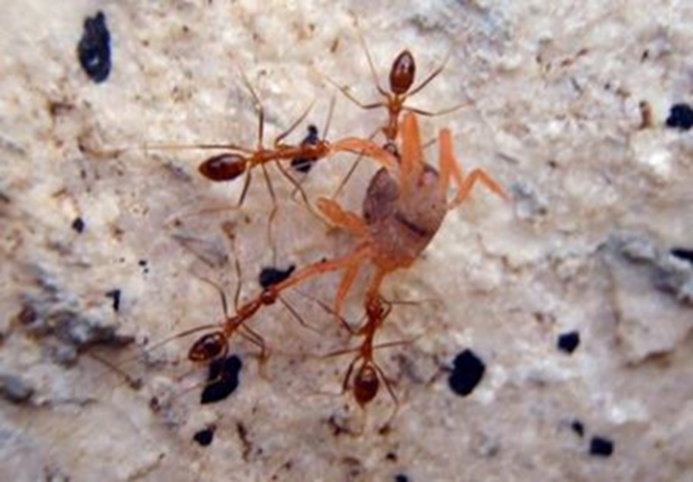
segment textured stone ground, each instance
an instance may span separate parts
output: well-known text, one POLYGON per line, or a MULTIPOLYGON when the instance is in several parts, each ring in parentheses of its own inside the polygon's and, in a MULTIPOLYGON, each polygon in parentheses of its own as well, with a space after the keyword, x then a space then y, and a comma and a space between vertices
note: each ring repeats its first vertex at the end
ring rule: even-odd
MULTIPOLYGON (((370 2, 132 2, 32 2, 6 1, 0 32, 0 474, 1 480, 604 480, 691 480, 693 476, 693 344, 691 307, 693 302, 692 136, 687 108, 672 106, 693 101, 691 7, 685 2, 523 1, 437 2, 436 6, 380 7, 370 2), (254 182, 242 211, 225 210, 241 192, 238 183, 213 185, 196 172, 204 152, 144 150, 146 144, 211 142, 256 143, 257 122, 251 97, 240 79, 244 71, 266 107, 266 141, 285 129, 316 99, 307 120, 322 128, 335 89, 323 78, 328 75, 366 101, 377 95, 350 13, 356 14, 383 81, 397 52, 411 48, 422 78, 452 52, 446 70, 410 103, 434 111, 472 98, 474 103, 448 116, 420 119, 427 140, 445 125, 455 133, 455 153, 464 166, 483 166, 505 185, 513 200, 505 205, 482 188, 448 218, 432 244, 413 268, 389 278, 383 291, 389 298, 422 302, 396 306, 378 340, 418 338, 415 343, 377 352, 378 360, 394 382, 401 409, 388 431, 380 430, 394 408, 384 389, 365 414, 339 388, 350 359, 321 357, 350 343, 347 335, 318 304, 295 292, 288 299, 315 330, 300 327, 280 305, 263 311, 252 323, 273 349, 269 362, 260 370, 255 347, 239 339, 231 347, 242 362, 239 387, 223 402, 201 406, 198 399, 207 372, 185 360, 191 338, 180 339, 143 354, 144 347, 190 327, 221 320, 219 296, 201 277, 217 281, 231 294, 237 282, 232 260, 241 259, 245 297, 257 293, 260 268, 304 264, 350 250, 349 236, 326 228, 290 197, 293 188, 272 172, 281 206, 274 228, 275 254, 266 236, 271 201, 262 182, 254 182), (86 20, 101 11, 111 36, 111 70, 92 64, 92 79, 79 64, 77 50, 86 20), (115 365, 142 385, 133 387, 105 365, 115 365), (464 385, 479 369, 485 367, 479 384, 464 385), (236 234, 235 254, 222 226, 236 234)), ((329 138, 369 134, 384 119, 382 111, 363 111, 338 95, 329 138)), ((354 157, 343 155, 315 166, 303 183, 311 199, 334 190, 354 157)), ((374 167, 362 167, 339 200, 358 211, 374 167)), ((330 302, 339 278, 334 275, 304 285, 302 292, 330 302)), ((358 321, 365 279, 360 279, 347 305, 347 318, 358 321)), ((436 146, 429 147, 429 160, 437 163, 436 146)), ((302 125, 291 140, 300 141, 306 130, 302 125)))

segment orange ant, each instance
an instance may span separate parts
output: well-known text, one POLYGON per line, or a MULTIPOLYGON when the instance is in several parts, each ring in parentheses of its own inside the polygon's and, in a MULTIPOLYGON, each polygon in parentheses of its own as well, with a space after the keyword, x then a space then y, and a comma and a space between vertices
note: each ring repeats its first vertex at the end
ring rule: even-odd
MULTIPOLYGON (((387 123, 368 137, 372 139, 379 130, 385 135, 384 147, 398 157, 398 153, 396 141, 399 133, 400 115, 403 110, 425 116, 433 117, 451 113, 465 106, 467 102, 461 103, 455 106, 435 112, 431 112, 417 108, 405 105, 406 100, 422 90, 444 70, 450 56, 449 51, 442 63, 435 69, 417 86, 413 88, 416 72, 416 64, 413 54, 406 49, 399 53, 392 63, 389 75, 389 91, 381 86, 370 51, 362 35, 359 30, 358 36, 366 55, 371 73, 378 92, 385 100, 371 103, 363 103, 351 94, 347 88, 339 85, 328 77, 325 78, 336 87, 350 100, 361 108, 368 110, 384 107, 387 109, 388 117, 387 123)), ((362 157, 359 157, 353 164, 335 192, 333 198, 337 196, 351 177, 360 163, 362 157)), ((356 24, 358 29, 358 20, 356 24)))

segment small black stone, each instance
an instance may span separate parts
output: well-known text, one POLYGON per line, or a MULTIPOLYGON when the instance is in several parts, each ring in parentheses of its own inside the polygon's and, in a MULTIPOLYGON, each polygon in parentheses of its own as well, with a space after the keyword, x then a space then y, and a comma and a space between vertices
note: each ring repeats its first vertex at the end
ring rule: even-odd
POLYGON ((81 234, 84 231, 85 227, 85 223, 81 217, 76 217, 78 218, 75 218, 72 224, 72 230, 73 228, 76 232, 81 234))
POLYGON ((614 448, 614 444, 611 440, 599 436, 596 436, 591 438, 589 452, 591 456, 610 457, 613 453, 614 448))
POLYGON ((453 368, 448 380, 451 390, 460 396, 466 396, 472 393, 483 377, 485 370, 485 366, 483 362, 472 350, 466 349, 455 357, 453 364, 453 368))
POLYGON ((688 104, 680 103, 681 104, 676 104, 671 107, 669 116, 666 121, 667 127, 674 128, 685 131, 693 127, 693 109, 688 104))
POLYGON ((399 474, 394 477, 395 482, 409 482, 409 479, 407 475, 401 474, 399 474))
POLYGON ((285 269, 270 267, 263 268, 259 276, 259 283, 262 288, 266 289, 272 286, 285 280, 292 274, 296 267, 292 264, 285 269))
POLYGON ((678 258, 689 262, 693 264, 693 249, 679 248, 674 248, 670 250, 670 254, 678 258))
POLYGON ((149 273, 149 270, 148 261, 144 259, 142 259, 138 261, 138 265, 143 268, 143 273, 145 274, 149 273))
POLYGON ((82 36, 78 44, 77 51, 79 61, 84 71, 96 84, 105 81, 109 75, 111 68, 111 58, 110 35, 107 27, 105 17, 102 12, 98 12, 95 17, 87 17, 84 22, 84 28, 82 36))
POLYGON ((212 426, 199 431, 194 435, 193 440, 202 446, 207 446, 211 444, 213 440, 216 427, 212 426))
POLYGON ((558 349, 567 353, 573 353, 580 343, 580 334, 576 331, 572 331, 559 335, 557 342, 557 347, 558 349))
POLYGON ((212 361, 209 366, 209 370, 207 379, 208 383, 201 395, 200 403, 205 404, 214 403, 223 400, 233 393, 238 388, 239 382, 239 374, 242 368, 242 361, 237 355, 232 355, 225 359, 217 359, 212 361))
POLYGON ((571 428, 579 437, 583 437, 584 435, 584 426, 583 424, 580 420, 574 419, 571 424, 571 428))
POLYGON ((105 293, 105 297, 112 298, 113 304, 112 304, 114 311, 118 312, 119 311, 121 295, 121 290, 117 289, 115 289, 105 293))

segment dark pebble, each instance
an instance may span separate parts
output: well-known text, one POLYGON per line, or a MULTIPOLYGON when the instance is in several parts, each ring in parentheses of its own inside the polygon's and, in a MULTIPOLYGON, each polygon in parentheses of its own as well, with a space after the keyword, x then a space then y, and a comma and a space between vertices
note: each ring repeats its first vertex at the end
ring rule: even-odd
POLYGON ((120 307, 121 294, 121 290, 117 289, 109 291, 104 295, 107 297, 112 299, 112 304, 114 312, 118 312, 120 307))
POLYGON ((262 269, 259 278, 259 283, 262 288, 266 289, 272 286, 285 280, 292 274, 295 269, 295 265, 289 265, 286 269, 282 269, 273 267, 267 267, 262 269))
POLYGON ((203 404, 215 403, 223 400, 233 393, 238 387, 239 383, 239 374, 242 368, 242 361, 238 356, 232 355, 225 359, 217 359, 212 361, 209 366, 207 381, 208 382, 201 395, 200 403, 203 404))
POLYGON ((482 379, 485 371, 485 366, 482 360, 471 350, 467 349, 456 356, 453 363, 453 368, 448 380, 451 390, 457 394, 464 397, 472 393, 482 379))
POLYGON ((670 110, 669 116, 666 121, 667 127, 686 131, 693 127, 693 109, 687 104, 680 103, 672 106, 670 110))
POLYGON ((576 331, 560 334, 557 341, 557 348, 560 350, 570 354, 574 352, 580 343, 580 334, 576 331))
POLYGON ((611 440, 597 436, 591 438, 589 452, 591 456, 609 457, 613 454, 614 448, 614 444, 611 440))
POLYGON ((111 70, 111 57, 110 34, 107 27, 105 17, 102 12, 98 12, 95 17, 87 17, 84 22, 84 28, 82 36, 78 44, 77 50, 79 61, 84 71, 96 84, 105 81, 109 75, 111 70))
POLYGON ((394 477, 395 482, 409 482, 409 477, 403 474, 399 474, 394 477))
POLYGON ((576 419, 571 424, 571 428, 579 437, 583 437, 584 435, 584 426, 582 422, 576 419))
POLYGON ((693 249, 678 248, 674 248, 670 250, 670 254, 678 258, 689 262, 693 264, 693 249))
POLYGON ((215 431, 215 427, 212 426, 199 431, 193 436, 193 440, 202 446, 208 446, 212 443, 214 436, 215 431))
POLYGON ((84 231, 85 227, 85 223, 82 218, 78 217, 73 221, 72 226, 72 230, 73 228, 76 232, 81 234, 84 231))

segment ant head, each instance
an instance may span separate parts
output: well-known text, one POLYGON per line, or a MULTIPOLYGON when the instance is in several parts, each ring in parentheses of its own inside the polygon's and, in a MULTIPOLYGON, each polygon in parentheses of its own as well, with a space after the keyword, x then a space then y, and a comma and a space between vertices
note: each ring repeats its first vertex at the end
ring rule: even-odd
POLYGON ((241 155, 227 153, 212 157, 203 162, 199 167, 199 172, 205 177, 213 181, 229 181, 235 179, 246 171, 248 162, 246 158, 241 155))
POLYGON ((205 362, 225 356, 228 348, 226 335, 221 331, 216 331, 211 333, 204 335, 197 340, 190 349, 188 353, 188 359, 194 362, 205 362))
POLYGON ((390 88, 393 93, 399 95, 405 94, 411 87, 414 82, 416 69, 414 57, 408 50, 405 50, 399 54, 394 61, 390 73, 390 88))
POLYGON ((374 399, 378 391, 380 383, 377 372, 373 366, 369 363, 364 363, 359 369, 354 378, 353 387, 353 393, 356 400, 362 407, 374 399))

